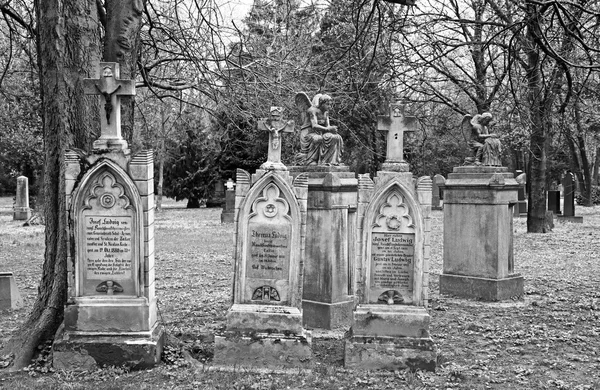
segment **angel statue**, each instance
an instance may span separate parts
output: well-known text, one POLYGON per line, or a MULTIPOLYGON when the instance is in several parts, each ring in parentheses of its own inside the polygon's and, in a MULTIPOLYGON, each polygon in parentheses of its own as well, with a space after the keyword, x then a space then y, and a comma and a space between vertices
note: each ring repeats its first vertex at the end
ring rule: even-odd
POLYGON ((343 140, 337 131, 337 126, 331 126, 328 113, 330 106, 331 96, 324 94, 318 94, 313 97, 312 104, 308 96, 303 92, 298 92, 295 97, 295 104, 302 113, 302 120, 300 136, 301 149, 297 156, 297 163, 301 165, 323 165, 327 166, 332 165, 343 165, 341 162, 341 155, 343 151, 343 140))
POLYGON ((475 156, 465 158, 465 165, 501 166, 500 156, 501 152, 501 144, 498 135, 494 133, 489 133, 488 127, 491 127, 492 119, 492 114, 487 112, 473 116, 468 114, 463 117, 462 124, 462 128, 465 133, 469 132, 470 136, 468 143, 475 156))

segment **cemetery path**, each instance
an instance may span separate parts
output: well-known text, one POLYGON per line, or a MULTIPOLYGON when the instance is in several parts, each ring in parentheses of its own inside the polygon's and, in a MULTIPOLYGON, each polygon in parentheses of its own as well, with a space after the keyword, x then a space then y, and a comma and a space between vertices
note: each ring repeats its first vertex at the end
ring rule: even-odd
MULTIPOLYGON (((438 278, 442 265, 442 211, 433 211, 432 257, 430 289, 431 332, 438 349, 440 364, 435 372, 374 372, 352 371, 343 368, 344 331, 314 331, 315 367, 311 373, 299 372, 289 374, 210 371, 214 332, 224 328, 226 311, 230 304, 233 246, 233 224, 220 224, 220 209, 166 209, 156 215, 156 279, 160 313, 168 331, 170 343, 163 357, 165 364, 149 371, 128 373, 122 369, 110 368, 87 373, 49 372, 43 358, 26 373, 7 374, 0 370, 0 388, 61 388, 77 389, 96 388, 99 382, 104 388, 133 389, 467 389, 600 389, 600 228, 600 207, 577 209, 584 217, 584 224, 558 223, 552 233, 534 235, 526 233, 525 219, 515 219, 515 269, 525 277, 525 296, 506 302, 487 303, 438 295, 438 278)), ((33 303, 37 290, 43 256, 43 226, 22 227, 7 214, 0 214, 0 270, 13 272, 25 306, 15 311, 0 313, 0 347, 24 319, 33 303)))

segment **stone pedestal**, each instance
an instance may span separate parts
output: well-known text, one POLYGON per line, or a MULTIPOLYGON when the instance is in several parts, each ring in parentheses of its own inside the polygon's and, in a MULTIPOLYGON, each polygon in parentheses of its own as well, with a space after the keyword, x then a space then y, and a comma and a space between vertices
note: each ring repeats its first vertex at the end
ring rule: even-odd
POLYGON ((454 168, 453 173, 449 175, 445 185, 444 200, 444 231, 443 272, 440 276, 440 293, 462 297, 487 300, 502 300, 523 295, 523 277, 514 273, 513 240, 513 208, 517 201, 518 184, 506 167, 483 167, 467 166, 454 168))
POLYGON ((12 272, 0 272, 0 310, 15 309, 21 307, 23 303, 16 284, 12 272))
POLYGON ((17 184, 15 202, 14 207, 13 220, 28 220, 31 216, 31 210, 29 205, 28 178, 24 176, 19 176, 17 179, 17 184))
POLYGON ((352 314, 355 303, 352 290, 354 250, 356 228, 357 180, 353 172, 349 172, 348 167, 309 167, 290 167, 291 174, 295 176, 305 171, 308 176, 308 198, 306 247, 306 256, 304 272, 304 290, 302 302, 304 326, 310 328, 335 329, 351 326, 352 314))
POLYGON ((235 190, 227 190, 225 193, 225 206, 221 214, 221 223, 233 223, 235 214, 235 190))

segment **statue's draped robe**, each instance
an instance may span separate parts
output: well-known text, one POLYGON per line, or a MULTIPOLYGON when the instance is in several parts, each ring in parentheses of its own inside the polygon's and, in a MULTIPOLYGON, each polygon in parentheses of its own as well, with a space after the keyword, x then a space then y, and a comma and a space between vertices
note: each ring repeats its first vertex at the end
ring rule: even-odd
MULTIPOLYGON (((343 142, 342 138, 339 134, 327 132, 322 133, 318 128, 314 130, 308 118, 301 128, 301 133, 300 140, 301 144, 300 159, 299 163, 303 165, 337 165, 341 164, 341 155, 343 151, 343 142)), ((317 116, 317 123, 322 126, 326 126, 326 121, 324 117, 317 116)))

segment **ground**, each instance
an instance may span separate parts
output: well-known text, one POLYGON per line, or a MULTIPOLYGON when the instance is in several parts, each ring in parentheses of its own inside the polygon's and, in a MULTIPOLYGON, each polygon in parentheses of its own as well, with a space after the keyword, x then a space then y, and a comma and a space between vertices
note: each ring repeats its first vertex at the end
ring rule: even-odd
MULTIPOLYGON (((351 371, 343 368, 343 329, 335 332, 314 331, 315 366, 312 372, 278 373, 273 372, 253 373, 242 370, 214 371, 211 367, 214 330, 223 329, 226 310, 230 304, 232 272, 233 224, 220 224, 220 209, 182 209, 178 203, 168 202, 156 218, 156 279, 160 313, 169 335, 169 344, 163 357, 164 363, 152 370, 133 372, 111 367, 91 372, 54 372, 46 363, 52 356, 41 355, 37 364, 22 372, 8 373, 0 369, 0 388, 23 389, 166 389, 531 389, 600 389, 600 228, 600 207, 590 208, 577 207, 576 214, 585 216, 583 224, 557 222, 554 232, 545 234, 527 234, 525 218, 515 219, 515 267, 525 278, 525 296, 511 301, 490 303, 439 296, 438 278, 442 265, 442 211, 433 211, 432 252, 430 294, 431 333, 439 352, 437 372, 377 372, 351 371)), ((43 226, 24 227, 12 219, 10 212, 11 198, 0 198, 0 270, 13 272, 24 301, 23 309, 0 312, 0 347, 26 317, 36 296, 43 258, 43 226)))

